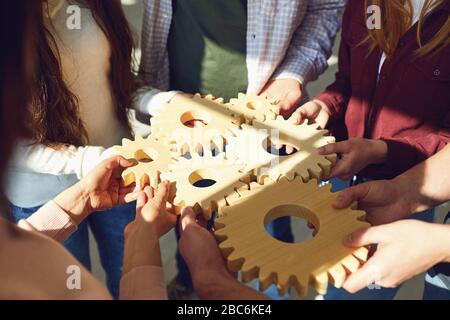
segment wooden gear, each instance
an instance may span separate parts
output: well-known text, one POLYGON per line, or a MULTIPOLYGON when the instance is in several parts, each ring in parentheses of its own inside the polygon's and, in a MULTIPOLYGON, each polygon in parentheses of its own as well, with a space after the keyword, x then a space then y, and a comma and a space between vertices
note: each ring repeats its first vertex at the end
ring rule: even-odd
POLYGON ((319 294, 325 294, 329 281, 337 287, 341 287, 348 273, 354 272, 367 258, 368 250, 364 248, 355 249, 346 247, 343 243, 344 237, 361 228, 367 228, 370 224, 360 221, 365 212, 350 209, 336 210, 332 205, 337 195, 330 192, 330 186, 318 188, 316 179, 305 184, 299 176, 292 181, 282 178, 277 184, 267 178, 264 185, 251 182, 249 190, 240 189, 238 193, 227 197, 228 206, 221 208, 222 216, 215 221, 215 236, 220 243, 219 246, 227 260, 229 270, 235 272, 242 270, 243 282, 259 278, 261 290, 265 290, 272 284, 277 284, 280 294, 285 294, 290 286, 294 287, 300 296, 305 296, 309 285, 313 285, 319 294), (288 215, 293 215, 306 218, 313 223, 318 232, 314 238, 302 243, 285 243, 273 238, 267 233, 265 226, 273 220, 288 215))
POLYGON ((265 121, 254 121, 252 126, 246 124, 242 125, 242 130, 233 130, 235 137, 230 137, 228 141, 227 152, 230 158, 234 158, 245 164, 247 170, 253 170, 260 183, 267 177, 271 178, 275 183, 281 177, 286 177, 291 180, 298 175, 306 181, 312 178, 320 179, 329 173, 332 165, 336 160, 336 155, 324 156, 317 154, 317 148, 335 141, 334 137, 328 135, 328 130, 322 130, 315 124, 309 124, 305 123, 297 125, 285 120, 280 115, 274 119, 265 118, 265 121), (267 147, 271 145, 270 139, 276 140, 278 143, 289 145, 295 148, 297 151, 289 155, 282 156, 268 152, 267 147))
POLYGON ((218 206, 224 204, 226 195, 235 193, 235 190, 242 187, 246 188, 249 175, 251 174, 242 171, 243 167, 233 161, 226 160, 224 152, 215 157, 207 156, 202 157, 194 153, 192 159, 180 158, 177 164, 170 165, 170 172, 161 175, 161 179, 172 182, 171 202, 174 206, 177 213, 180 213, 181 209, 186 206, 193 207, 194 211, 198 214, 202 213, 207 219, 211 218, 213 212, 217 210, 218 206), (194 186, 198 181, 207 179, 214 180, 214 184, 208 187, 200 187, 194 186))
POLYGON ((264 121, 266 118, 273 119, 277 116, 274 110, 276 103, 268 98, 263 96, 259 96, 255 94, 247 95, 240 92, 237 99, 231 99, 227 106, 229 109, 239 116, 241 123, 247 123, 251 124, 255 120, 264 121))
POLYGON ((136 183, 137 188, 142 189, 147 184, 148 184, 155 189, 158 185, 161 172, 169 171, 169 165, 175 161, 172 158, 172 152, 170 146, 162 143, 153 137, 151 136, 145 139, 140 136, 136 136, 134 141, 127 139, 122 139, 122 146, 115 146, 116 151, 127 159, 132 159, 138 163, 134 166, 126 169, 122 174, 125 186, 131 185, 132 183, 136 183))
POLYGON ((225 138, 230 133, 230 129, 238 127, 235 123, 236 119, 231 111, 227 109, 223 103, 223 99, 214 99, 211 95, 204 98, 198 94, 193 97, 183 97, 178 99, 174 102, 168 103, 159 116, 155 117, 151 119, 151 125, 152 135, 161 140, 167 143, 176 145, 177 149, 181 155, 187 152, 198 152, 215 149, 222 151, 224 150, 225 138), (196 120, 205 124, 199 127, 190 127, 185 124, 196 120))

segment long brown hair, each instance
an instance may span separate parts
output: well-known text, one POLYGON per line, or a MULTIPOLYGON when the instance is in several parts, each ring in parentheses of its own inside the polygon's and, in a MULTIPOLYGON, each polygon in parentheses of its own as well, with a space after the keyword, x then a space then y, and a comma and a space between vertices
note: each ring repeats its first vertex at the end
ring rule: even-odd
MULTIPOLYGON (((3 174, 17 138, 24 134, 25 122, 24 116, 29 101, 33 78, 35 59, 36 38, 34 33, 37 28, 37 22, 42 11, 40 2, 35 0, 22 0, 18 1, 0 1, 0 43, 2 43, 2 48, 0 51, 0 133, 1 137, 0 148, 0 189, 3 184, 3 174)), ((6 212, 5 203, 2 190, 0 190, 0 216, 6 212)))
MULTIPOLYGON (((61 61, 55 40, 46 26, 42 18, 38 32, 39 50, 38 78, 33 95, 33 100, 30 105, 29 122, 29 129, 33 142, 48 145, 69 144, 77 146, 89 144, 87 133, 79 114, 79 106, 77 98, 68 88, 63 79, 61 61)), ((133 48, 133 37, 119 0, 78 0, 77 3, 90 9, 95 20, 106 36, 112 49, 110 60, 110 83, 115 102, 115 112, 118 119, 126 129, 130 130, 127 110, 131 105, 136 86, 132 70, 133 64, 132 54, 133 48)), ((49 15, 48 1, 43 0, 44 9, 49 15)))
MULTIPOLYGON (((413 18, 413 9, 411 0, 365 0, 365 9, 370 5, 377 5, 381 10, 382 17, 381 29, 376 29, 369 30, 369 34, 365 41, 370 43, 370 52, 379 47, 389 58, 393 55, 401 38, 411 26, 413 18)), ((440 30, 434 36, 429 42, 423 44, 422 37, 423 28, 427 13, 431 13, 439 8, 446 0, 425 0, 420 16, 416 35, 419 48, 416 53, 419 57, 427 55, 440 49, 450 44, 450 15, 440 30)))

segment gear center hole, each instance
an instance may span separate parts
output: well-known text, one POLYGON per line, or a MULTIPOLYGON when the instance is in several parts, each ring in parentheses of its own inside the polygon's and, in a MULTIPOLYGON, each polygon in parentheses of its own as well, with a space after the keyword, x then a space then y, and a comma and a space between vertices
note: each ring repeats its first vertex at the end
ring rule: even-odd
POLYGON ((140 149, 135 152, 134 157, 138 162, 143 163, 149 163, 154 161, 156 157, 151 156, 152 152, 147 151, 149 150, 140 149))
POLYGON ((288 143, 277 137, 274 137, 270 136, 263 140, 263 146, 262 146, 267 153, 278 156, 289 156, 294 154, 298 152, 299 148, 288 143))
POLYGON ((312 239, 319 230, 319 222, 316 216, 308 209, 295 205, 282 205, 272 209, 266 214, 264 222, 266 230, 271 237, 282 242, 289 243, 301 243, 312 239))
POLYGON ((189 128, 197 128, 204 127, 208 125, 210 121, 211 116, 207 113, 202 112, 198 111, 188 111, 190 112, 185 112, 181 117, 180 121, 184 124, 183 125, 189 128))
POLYGON ((207 188, 212 186, 216 184, 217 180, 215 179, 216 175, 213 171, 213 170, 204 169, 200 169, 193 172, 189 175, 189 181, 194 187, 201 188, 207 188))

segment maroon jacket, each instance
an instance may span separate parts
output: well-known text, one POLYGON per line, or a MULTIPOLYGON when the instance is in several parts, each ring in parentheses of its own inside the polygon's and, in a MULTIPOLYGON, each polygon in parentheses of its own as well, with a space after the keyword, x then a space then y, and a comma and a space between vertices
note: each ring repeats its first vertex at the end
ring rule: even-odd
MULTIPOLYGON (((435 55, 415 59, 414 52, 418 47, 416 36, 417 24, 403 36, 393 58, 384 63, 378 84, 377 79, 379 65, 382 53, 379 49, 368 56, 369 45, 359 45, 367 35, 364 1, 358 0, 350 0, 343 18, 342 39, 339 56, 339 67, 335 82, 316 98, 326 103, 332 112, 330 127, 338 139, 357 138, 383 139, 388 145, 388 159, 384 165, 370 166, 363 171, 362 175, 369 178, 380 179, 391 178, 400 174, 439 151, 450 141, 450 46, 445 47, 435 55)), ((429 17, 424 26, 423 38, 426 42, 438 31, 450 14, 450 1, 445 1, 438 11, 429 17)))

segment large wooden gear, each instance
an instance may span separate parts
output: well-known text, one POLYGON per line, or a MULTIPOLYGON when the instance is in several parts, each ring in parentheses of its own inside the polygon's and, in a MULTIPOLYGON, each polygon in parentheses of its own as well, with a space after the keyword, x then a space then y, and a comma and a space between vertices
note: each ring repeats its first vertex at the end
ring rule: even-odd
POLYGON ((321 130, 318 125, 306 123, 295 125, 274 114, 274 103, 263 97, 242 94, 225 106, 221 99, 196 95, 192 98, 185 97, 167 105, 161 115, 152 119, 152 134, 147 140, 137 137, 135 142, 124 140, 123 146, 117 150, 125 157, 137 160, 139 164, 124 171, 125 184, 136 182, 139 188, 148 183, 154 188, 162 179, 172 182, 170 201, 178 214, 184 206, 191 206, 198 213, 209 219, 213 212, 218 211, 219 217, 216 221, 215 236, 232 272, 241 270, 244 282, 258 277, 263 290, 274 282, 283 295, 292 285, 301 296, 306 294, 308 285, 313 285, 319 293, 325 294, 328 282, 340 287, 348 274, 355 271, 367 258, 367 248, 353 249, 345 247, 342 243, 343 238, 360 228, 368 227, 367 223, 361 221, 364 212, 350 209, 338 210, 331 207, 337 195, 330 193, 330 187, 318 188, 317 180, 328 174, 337 157, 319 155, 315 149, 335 141, 326 130, 321 130), (274 239, 266 231, 265 226, 276 218, 289 215, 299 216, 307 219, 314 224, 319 233, 314 238, 303 243, 289 244, 274 239), (294 147, 295 152, 284 156, 267 152, 267 146, 273 143, 294 147), (193 120, 199 120, 205 125, 192 128, 185 124, 193 120), (208 180, 216 182, 202 187, 196 183, 208 180), (172 160, 172 148, 176 149, 178 159, 172 160), (214 157, 212 150, 226 151, 214 157), (191 158, 180 157, 189 151, 191 158), (149 148, 157 149, 153 153, 149 148))
POLYGON ((281 177, 287 177, 290 181, 296 176, 301 176, 305 182, 311 178, 320 179, 327 175, 330 171, 331 167, 336 160, 336 156, 322 156, 317 153, 317 148, 336 141, 333 137, 328 135, 328 130, 322 130, 315 124, 309 124, 305 123, 297 125, 285 120, 280 115, 274 119, 267 118, 263 121, 254 120, 252 126, 245 124, 242 125, 242 130, 234 130, 234 136, 229 138, 229 143, 227 147, 227 152, 231 158, 234 158, 245 164, 248 170, 253 170, 260 183, 267 177, 271 178, 275 183, 281 177), (292 146, 295 151, 291 154, 279 155, 275 152, 269 152, 268 149, 273 144, 279 144, 292 146))
POLYGON ((361 221, 365 213, 350 208, 341 210, 334 209, 332 205, 337 195, 330 192, 330 186, 318 188, 316 179, 305 184, 299 176, 292 181, 283 178, 277 183, 266 179, 264 186, 254 182, 250 184, 250 190, 240 190, 238 194, 226 197, 228 206, 221 208, 222 216, 216 220, 215 235, 219 242, 219 246, 226 257, 229 269, 235 272, 241 270, 243 282, 259 278, 261 290, 265 290, 272 284, 277 284, 280 294, 285 294, 292 285, 300 295, 305 297, 309 285, 313 285, 319 294, 325 294, 329 282, 340 288, 348 274, 357 270, 367 258, 368 250, 364 248, 355 249, 346 247, 343 243, 344 237, 361 228, 368 228, 369 224, 361 221), (314 238, 301 243, 285 243, 271 237, 265 229, 265 225, 278 218, 291 215, 308 219, 316 228, 318 232, 314 238))
POLYGON ((147 184, 156 189, 160 181, 160 175, 162 172, 169 171, 169 165, 175 162, 172 157, 173 152, 170 146, 159 141, 151 136, 145 139, 137 135, 134 141, 127 139, 122 139, 122 146, 115 146, 115 150, 125 158, 128 159, 133 160, 137 163, 133 167, 127 168, 122 174, 125 186, 128 186, 136 182, 136 187, 140 190, 147 184))
POLYGON ((174 197, 171 202, 174 206, 176 212, 179 213, 183 207, 188 206, 192 207, 196 213, 202 214, 208 219, 210 219, 219 206, 223 206, 226 196, 235 193, 237 189, 246 188, 250 174, 243 171, 243 166, 225 158, 225 154, 222 153, 215 157, 209 156, 199 156, 193 152, 192 159, 180 158, 176 164, 170 165, 170 172, 162 174, 161 179, 172 182, 172 193, 174 197), (200 181, 205 181, 205 179, 216 183, 206 187, 202 187, 195 185, 200 181))
POLYGON ((230 134, 230 129, 237 128, 236 119, 233 112, 227 109, 223 102, 223 99, 215 99, 211 96, 203 97, 197 94, 193 97, 183 97, 179 98, 174 102, 168 103, 159 116, 155 117, 151 119, 151 125, 152 135, 165 142, 176 146, 180 154, 196 151, 200 152, 204 150, 216 149, 220 151, 224 150, 226 136, 230 134), (203 124, 199 126, 192 127, 187 124, 193 121, 203 124))

